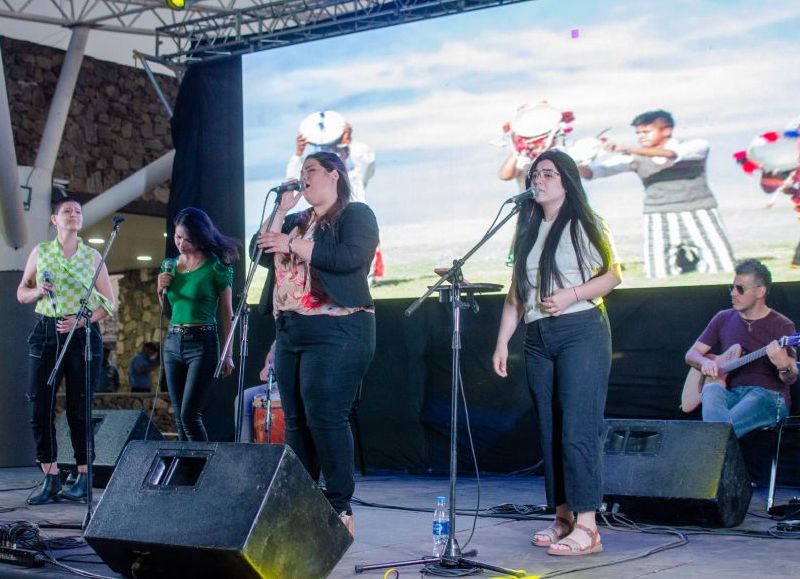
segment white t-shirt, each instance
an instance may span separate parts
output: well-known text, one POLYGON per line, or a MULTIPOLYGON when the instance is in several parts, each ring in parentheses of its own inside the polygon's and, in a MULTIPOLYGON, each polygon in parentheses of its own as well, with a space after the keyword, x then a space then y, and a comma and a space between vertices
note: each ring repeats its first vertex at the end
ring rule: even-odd
MULTIPOLYGON (((582 284, 597 274, 602 267, 602 256, 590 242, 583 227, 579 225, 578 230, 582 245, 588 249, 582 278, 577 255, 574 248, 570 232, 570 224, 566 224, 556 249, 555 261, 562 275, 565 288, 571 288, 582 284)), ((524 319, 527 324, 551 315, 543 309, 538 295, 539 285, 539 260, 547 237, 554 222, 542 221, 537 238, 526 260, 526 270, 532 286, 526 298, 524 319)), ((564 310, 561 315, 583 311, 602 304, 602 297, 591 300, 583 300, 573 303, 564 310)), ((601 234, 610 246, 611 256, 611 264, 619 262, 611 233, 605 221, 600 218, 601 234)))

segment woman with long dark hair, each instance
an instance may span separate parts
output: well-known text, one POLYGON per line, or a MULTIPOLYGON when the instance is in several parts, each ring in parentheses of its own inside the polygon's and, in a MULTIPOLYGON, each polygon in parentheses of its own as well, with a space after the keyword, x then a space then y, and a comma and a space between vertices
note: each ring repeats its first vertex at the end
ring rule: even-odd
MULTIPOLYGON (((224 337, 228 334, 232 321, 232 300, 233 264, 239 257, 239 241, 221 234, 206 213, 199 209, 189 207, 179 211, 174 220, 174 241, 179 253, 170 271, 164 271, 158 276, 157 289, 160 303, 166 296, 171 307, 171 316, 164 347, 164 367, 168 390, 174 407, 177 430, 181 440, 208 441, 208 436, 203 421, 203 415, 210 397, 214 371, 219 357, 218 324, 224 337)), ((221 375, 228 376, 234 368, 231 352, 226 352, 221 375)))
MULTIPOLYGON (((37 322, 29 337, 30 363, 28 399, 32 408, 31 422, 36 445, 37 460, 46 476, 38 492, 27 500, 28 504, 37 505, 61 498, 76 501, 84 500, 87 495, 86 414, 86 366, 84 358, 85 337, 85 319, 75 318, 81 307, 81 300, 102 258, 98 252, 84 243, 78 235, 84 222, 80 203, 72 197, 63 197, 53 204, 50 220, 56 231, 56 237, 51 241, 38 244, 30 253, 17 292, 20 303, 36 303, 37 322), (71 488, 62 491, 57 465, 57 449, 54 422, 55 397, 63 376, 66 390, 66 413, 78 474, 71 488), (54 389, 46 383, 68 333, 76 323, 78 327, 63 360, 54 389)), ((107 269, 104 264, 87 305, 91 313, 89 338, 92 356, 90 368, 90 388, 92 392, 98 382, 103 361, 102 338, 98 321, 113 313, 114 297, 107 269)))
POLYGON ((621 282, 620 269, 614 254, 612 237, 604 222, 589 206, 575 162, 565 152, 550 150, 537 157, 527 176, 526 187, 534 186, 537 192, 535 200, 525 201, 518 217, 513 279, 503 307, 493 360, 494 371, 501 377, 508 377, 508 343, 521 319, 526 322, 524 353, 527 383, 533 394, 538 416, 544 462, 547 503, 556 508, 556 519, 552 525, 535 533, 531 542, 537 547, 547 547, 550 555, 584 555, 603 551, 595 520, 595 511, 602 499, 602 454, 603 418, 611 360, 610 328, 602 298, 621 282))
POLYGON ((301 174, 303 192, 284 193, 271 231, 262 231, 254 241, 267 253, 261 264, 273 268, 273 282, 264 290, 271 293, 276 324, 275 371, 285 417, 287 442, 315 480, 324 475, 326 496, 352 535, 354 528, 350 500, 354 491, 354 447, 348 417, 361 383, 374 353, 375 343, 374 305, 369 290, 368 273, 378 240, 378 225, 372 210, 366 204, 350 201, 350 187, 345 166, 336 154, 320 151, 306 157, 301 174), (287 215, 302 197, 312 206, 307 210, 287 215))

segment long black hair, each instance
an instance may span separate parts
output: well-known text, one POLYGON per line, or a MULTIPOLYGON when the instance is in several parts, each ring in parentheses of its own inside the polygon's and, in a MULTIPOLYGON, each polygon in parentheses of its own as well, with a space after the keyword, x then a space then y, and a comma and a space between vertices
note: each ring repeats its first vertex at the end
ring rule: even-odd
MULTIPOLYGON (((600 220, 589 205, 576 163, 570 156, 561 151, 551 149, 538 156, 528 172, 525 183, 528 190, 531 186, 534 172, 542 161, 549 160, 555 164, 566 192, 566 196, 544 244, 539 261, 539 299, 552 295, 555 287, 564 288, 564 279, 556 263, 556 249, 565 228, 569 225, 571 238, 583 280, 590 249, 584 246, 580 232, 581 225, 592 246, 596 248, 602 259, 601 274, 607 272, 611 264, 611 252, 609 244, 602 234, 600 220)), ((528 279, 526 265, 527 257, 536 241, 544 215, 543 207, 533 200, 526 200, 518 216, 514 252, 514 276, 516 280, 516 293, 520 303, 524 303, 528 293, 537 281, 528 279)))
MULTIPOLYGON (((305 160, 314 159, 327 171, 337 171, 339 175, 337 182, 337 200, 325 214, 318 219, 318 227, 323 228, 332 227, 351 199, 351 186, 346 167, 343 161, 337 154, 326 151, 320 151, 308 155, 305 160)), ((305 233, 313 213, 313 208, 309 208, 300 219, 299 228, 301 233, 305 233)))
POLYGON ((192 244, 206 255, 212 254, 217 256, 224 265, 232 265, 239 257, 239 247, 241 243, 235 238, 226 236, 219 232, 208 215, 203 210, 193 207, 186 207, 178 212, 174 219, 175 227, 182 226, 188 231, 192 244))

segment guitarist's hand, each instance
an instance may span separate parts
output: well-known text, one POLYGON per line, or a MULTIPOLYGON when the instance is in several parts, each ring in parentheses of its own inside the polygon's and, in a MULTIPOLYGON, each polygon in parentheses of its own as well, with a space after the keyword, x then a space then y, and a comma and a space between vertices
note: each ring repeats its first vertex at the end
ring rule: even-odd
POLYGON ((781 369, 788 367, 795 363, 795 359, 787 354, 785 349, 778 344, 777 340, 774 340, 767 345, 766 350, 767 355, 776 368, 781 369))
POLYGON ((719 368, 715 360, 705 359, 700 370, 703 375, 711 377, 717 377, 719 374, 719 368))

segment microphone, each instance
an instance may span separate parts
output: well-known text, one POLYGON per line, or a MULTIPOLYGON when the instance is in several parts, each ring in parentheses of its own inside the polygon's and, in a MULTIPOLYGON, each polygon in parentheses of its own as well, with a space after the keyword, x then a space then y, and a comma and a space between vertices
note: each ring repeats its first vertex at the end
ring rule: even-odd
POLYGON ((508 198, 503 204, 513 203, 518 205, 527 200, 532 200, 536 198, 539 193, 533 187, 515 196, 508 198))
POLYGON ((121 224, 121 223, 125 221, 125 217, 121 215, 115 215, 112 219, 114 225, 117 226, 121 224))
MULTIPOLYGON (((174 275, 176 268, 176 259, 172 258, 165 258, 162 262, 161 269, 162 273, 168 273, 174 275)), ((166 294, 167 287, 163 287, 161 291, 162 295, 166 294)))
POLYGON ((279 185, 271 190, 279 194, 283 193, 287 191, 302 191, 305 189, 305 185, 303 181, 298 180, 292 181, 279 185))
MULTIPOLYGON (((42 274, 42 278, 43 282, 52 285, 53 281, 52 274, 48 270, 44 270, 42 274)), ((47 293, 51 300, 55 298, 54 292, 48 288, 47 293)))

